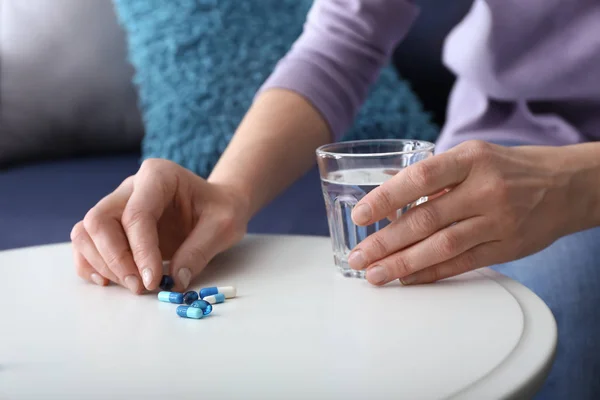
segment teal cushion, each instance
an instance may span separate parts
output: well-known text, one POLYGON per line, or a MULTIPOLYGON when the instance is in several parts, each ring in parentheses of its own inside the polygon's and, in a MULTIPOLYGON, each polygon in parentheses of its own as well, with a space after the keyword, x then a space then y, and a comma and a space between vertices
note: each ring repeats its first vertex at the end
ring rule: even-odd
MULTIPOLYGON (((119 19, 128 34, 129 59, 136 71, 134 81, 139 93, 139 102, 146 131, 142 148, 143 158, 156 157, 170 159, 202 176, 207 176, 228 144, 236 128, 250 105, 257 90, 266 79, 279 59, 284 56, 301 31, 312 0, 114 0, 119 19)), ((439 132, 406 82, 399 79, 392 67, 386 67, 371 91, 353 126, 343 139, 399 137, 435 140, 439 132)))

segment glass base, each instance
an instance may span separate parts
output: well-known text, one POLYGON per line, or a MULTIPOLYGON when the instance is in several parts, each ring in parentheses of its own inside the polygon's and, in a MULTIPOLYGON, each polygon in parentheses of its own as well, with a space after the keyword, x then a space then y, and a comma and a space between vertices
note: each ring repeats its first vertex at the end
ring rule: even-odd
POLYGON ((346 260, 343 260, 337 257, 334 257, 336 265, 339 271, 344 277, 364 279, 366 278, 366 271, 358 271, 350 268, 346 260))

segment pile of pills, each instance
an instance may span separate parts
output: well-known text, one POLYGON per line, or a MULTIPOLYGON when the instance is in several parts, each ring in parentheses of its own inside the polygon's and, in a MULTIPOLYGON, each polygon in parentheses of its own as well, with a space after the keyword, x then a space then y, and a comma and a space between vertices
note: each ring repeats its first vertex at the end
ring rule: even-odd
POLYGON ((202 288, 199 292, 191 291, 184 293, 172 292, 171 290, 175 284, 173 280, 170 276, 166 275, 162 278, 160 285, 162 291, 158 293, 158 301, 176 304, 185 304, 178 307, 176 311, 177 315, 184 318, 199 319, 210 314, 214 304, 222 303, 227 299, 236 297, 236 288, 231 286, 221 287, 216 287, 202 288))

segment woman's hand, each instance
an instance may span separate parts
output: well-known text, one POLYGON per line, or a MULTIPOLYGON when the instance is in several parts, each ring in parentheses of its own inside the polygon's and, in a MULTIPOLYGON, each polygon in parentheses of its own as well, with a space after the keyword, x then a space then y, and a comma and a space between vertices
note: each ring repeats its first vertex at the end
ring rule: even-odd
POLYGON ((247 223, 247 201, 227 186, 209 183, 191 172, 170 161, 152 159, 144 162, 136 175, 128 178, 112 193, 103 199, 86 214, 85 218, 74 226, 71 235, 77 272, 82 278, 102 286, 110 281, 124 286, 134 293, 139 294, 145 289, 154 290, 159 286, 163 273, 162 260, 170 260, 170 275, 175 279, 175 290, 184 290, 214 256, 232 246, 244 236, 247 223))
MULTIPOLYGON (((593 209, 592 196, 586 194, 580 178, 582 169, 575 168, 577 158, 576 154, 566 155, 571 150, 555 147, 517 147, 509 148, 476 141, 465 143, 447 152, 430 158, 408 167, 363 198, 353 210, 352 219, 359 225, 367 225, 380 220, 422 197, 446 190, 444 194, 413 208, 382 230, 373 234, 358 245, 349 256, 350 267, 360 270, 366 269, 368 282, 379 286, 399 278, 403 284, 428 283, 479 268, 518 259, 543 249, 561 236, 587 227, 592 215, 585 215, 593 209)), ((594 187, 586 192, 597 191, 599 174, 594 187)))

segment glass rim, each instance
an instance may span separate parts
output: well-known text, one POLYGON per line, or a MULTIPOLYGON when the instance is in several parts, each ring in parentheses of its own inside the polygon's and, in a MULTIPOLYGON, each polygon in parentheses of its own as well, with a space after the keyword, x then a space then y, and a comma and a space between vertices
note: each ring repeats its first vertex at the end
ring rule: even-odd
POLYGON ((429 151, 433 151, 435 148, 435 144, 428 141, 413 139, 365 139, 361 140, 357 140, 329 143, 321 146, 316 149, 317 156, 322 157, 329 157, 364 158, 371 157, 394 156, 414 154, 429 151), (339 146, 351 147, 356 145, 387 144, 409 143, 409 142, 422 144, 426 145, 422 148, 411 150, 402 150, 386 152, 366 153, 342 153, 340 152, 330 151, 327 149, 339 146))

